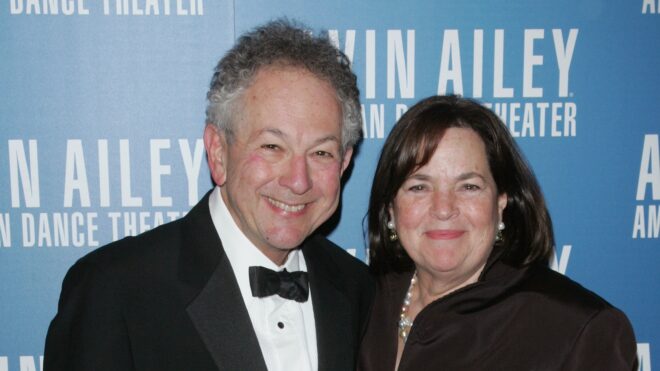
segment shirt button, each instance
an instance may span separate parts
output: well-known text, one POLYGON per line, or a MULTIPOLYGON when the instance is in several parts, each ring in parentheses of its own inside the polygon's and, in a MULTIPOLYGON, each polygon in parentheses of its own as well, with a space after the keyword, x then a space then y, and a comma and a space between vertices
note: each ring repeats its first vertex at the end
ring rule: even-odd
POLYGON ((284 323, 282 322, 278 322, 277 325, 278 328, 283 329, 284 327, 284 323))

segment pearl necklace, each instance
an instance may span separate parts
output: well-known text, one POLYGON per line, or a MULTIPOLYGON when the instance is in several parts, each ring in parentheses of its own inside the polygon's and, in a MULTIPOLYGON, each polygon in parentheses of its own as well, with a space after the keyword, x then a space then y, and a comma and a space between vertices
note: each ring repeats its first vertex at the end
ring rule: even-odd
POLYGON ((411 279, 409 287, 405 296, 403 302, 400 315, 400 319, 398 322, 398 334, 401 339, 405 345, 405 343, 409 334, 413 324, 413 320, 407 315, 411 302, 412 296, 412 292, 417 280, 417 275, 416 270, 411 279))

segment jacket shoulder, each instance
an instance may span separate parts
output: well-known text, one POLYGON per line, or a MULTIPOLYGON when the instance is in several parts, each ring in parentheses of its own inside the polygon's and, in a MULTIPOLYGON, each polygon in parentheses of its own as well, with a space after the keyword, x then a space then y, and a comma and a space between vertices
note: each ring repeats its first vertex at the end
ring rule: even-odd
POLYGON ((117 271, 125 271, 133 269, 142 270, 148 266, 161 264, 165 261, 171 261, 178 254, 178 250, 181 245, 183 220, 179 219, 162 225, 139 235, 126 237, 103 246, 91 252, 79 259, 76 265, 85 265, 94 266, 110 273, 117 273, 117 271))
POLYGON ((597 313, 604 310, 618 310, 602 297, 566 276, 552 270, 544 266, 531 268, 529 279, 525 283, 526 291, 538 294, 538 296, 544 304, 562 307, 570 307, 571 311, 576 314, 580 313, 587 316, 595 315, 597 313))

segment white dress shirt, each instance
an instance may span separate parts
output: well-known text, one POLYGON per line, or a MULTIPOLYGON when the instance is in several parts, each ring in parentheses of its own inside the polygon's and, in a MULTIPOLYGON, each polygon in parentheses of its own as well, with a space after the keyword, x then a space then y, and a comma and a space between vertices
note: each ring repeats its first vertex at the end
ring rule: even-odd
POLYGON ((213 223, 222 242, 222 246, 229 260, 254 329, 268 370, 273 371, 309 370, 314 371, 318 369, 317 343, 311 292, 306 302, 302 303, 282 298, 277 295, 262 298, 252 297, 248 272, 250 266, 262 266, 278 272, 285 268, 289 271, 307 271, 306 263, 302 252, 297 249, 290 252, 284 265, 278 266, 263 254, 241 231, 233 219, 221 196, 220 188, 216 187, 208 200, 213 223))

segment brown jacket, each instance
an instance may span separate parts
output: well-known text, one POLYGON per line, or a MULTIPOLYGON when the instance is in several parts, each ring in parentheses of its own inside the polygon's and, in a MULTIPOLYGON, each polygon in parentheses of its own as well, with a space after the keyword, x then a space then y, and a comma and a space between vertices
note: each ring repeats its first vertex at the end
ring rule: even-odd
MULTIPOLYGON (((544 267, 513 268, 493 257, 484 270, 478 282, 456 291, 430 304, 417 315, 403 352, 399 371, 414 370, 509 370, 636 370, 636 344, 631 326, 625 315, 598 296, 562 275, 544 267)), ((366 334, 361 346, 358 369, 362 371, 381 371, 394 370, 397 347, 397 323, 403 298, 407 290, 412 273, 390 273, 379 278, 379 288, 366 334)))

